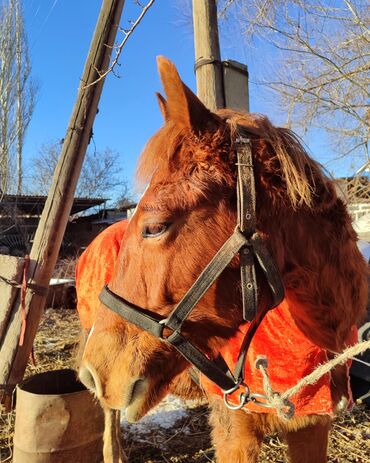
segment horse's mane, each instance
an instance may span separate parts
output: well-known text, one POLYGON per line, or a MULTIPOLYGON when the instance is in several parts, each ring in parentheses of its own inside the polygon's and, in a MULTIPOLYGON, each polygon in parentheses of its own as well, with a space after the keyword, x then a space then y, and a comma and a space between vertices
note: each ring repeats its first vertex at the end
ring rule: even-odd
POLYGON ((168 121, 152 138, 144 150, 139 161, 138 178, 147 183, 151 181, 149 198, 143 207, 167 207, 171 210, 193 208, 203 199, 221 206, 226 197, 231 201, 221 210, 235 213, 236 171, 236 155, 231 143, 241 125, 250 135, 255 173, 259 229, 268 239, 269 245, 283 276, 287 299, 294 309, 293 316, 300 329, 317 344, 336 351, 346 342, 351 326, 357 323, 364 311, 367 290, 366 267, 356 246, 356 235, 351 226, 351 220, 342 201, 337 195, 332 181, 324 175, 320 165, 309 156, 296 135, 288 129, 274 127, 266 117, 227 110, 220 110, 213 116, 214 126, 197 135, 192 129, 168 121), (358 289, 354 293, 348 285, 348 281, 358 289))
MULTIPOLYGON (((198 162, 205 172, 206 178, 201 182, 204 188, 209 188, 209 182, 218 184, 232 181, 230 175, 219 175, 226 165, 235 163, 234 155, 230 151, 230 143, 235 137, 239 126, 244 127, 251 136, 255 163, 259 166, 262 188, 269 191, 274 203, 281 202, 286 206, 290 205, 294 209, 302 207, 325 207, 325 203, 332 203, 333 195, 332 183, 323 173, 320 165, 309 156, 297 136, 290 129, 274 127, 266 117, 256 114, 247 114, 225 109, 217 112, 220 123, 214 130, 200 136, 193 133, 191 129, 168 122, 150 139, 139 160, 137 175, 138 182, 146 184, 150 182, 154 172, 162 179, 168 178, 169 169, 173 173, 177 168, 179 178, 184 167, 177 156, 182 144, 186 142, 187 156, 185 164, 198 162), (218 176, 211 178, 206 173, 211 163, 218 168, 218 176), (197 158, 196 152, 201 149, 203 157, 197 158)), ((188 169, 182 176, 187 176, 188 169)))
POLYGON ((294 209, 301 206, 313 207, 315 198, 319 189, 327 192, 331 192, 329 185, 330 181, 323 173, 320 164, 312 159, 308 154, 304 147, 302 142, 296 134, 287 128, 276 127, 271 123, 267 117, 257 114, 240 113, 226 109, 218 111, 220 115, 225 118, 230 126, 233 136, 237 131, 239 126, 246 128, 246 130, 256 137, 257 150, 260 157, 263 160, 265 169, 270 171, 273 175, 279 174, 285 184, 285 192, 290 201, 291 205, 294 209), (268 158, 262 151, 267 152, 268 158))

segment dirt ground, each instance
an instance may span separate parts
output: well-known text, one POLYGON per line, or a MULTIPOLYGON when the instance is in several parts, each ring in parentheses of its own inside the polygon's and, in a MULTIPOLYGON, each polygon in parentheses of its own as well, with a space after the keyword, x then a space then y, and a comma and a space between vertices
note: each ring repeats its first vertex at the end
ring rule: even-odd
MULTIPOLYGON (((137 425, 122 424, 122 438, 130 463, 206 463, 215 461, 210 439, 206 405, 191 404, 190 408, 182 408, 178 401, 169 400, 160 409, 137 425)), ((34 352, 35 364, 29 363, 26 376, 43 371, 67 367, 73 367, 76 348, 80 329, 77 315, 74 310, 60 309, 47 309, 35 341, 34 352)), ((330 438, 329 463, 370 463, 370 409, 363 406, 356 406, 351 414, 345 414, 334 421, 330 438)), ((14 413, 1 415, 0 426, 0 462, 12 462, 11 452, 14 418, 14 413)), ((286 461, 286 445, 276 436, 265 438, 259 462, 272 462, 281 463, 286 461)))

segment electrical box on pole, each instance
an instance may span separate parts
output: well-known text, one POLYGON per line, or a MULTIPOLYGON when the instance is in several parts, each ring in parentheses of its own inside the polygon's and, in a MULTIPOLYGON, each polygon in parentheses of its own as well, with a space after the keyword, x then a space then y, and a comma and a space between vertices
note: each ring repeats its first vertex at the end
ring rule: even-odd
POLYGON ((249 112, 249 93, 248 70, 247 66, 241 63, 231 60, 222 61, 224 98, 225 102, 225 107, 243 111, 249 112))
POLYGON ((195 69, 197 85, 197 94, 201 101, 212 111, 225 107, 248 112, 249 108, 248 71, 246 65, 230 60, 221 62, 221 58, 218 29, 217 12, 217 7, 216 0, 193 0, 194 48, 195 46, 195 69))

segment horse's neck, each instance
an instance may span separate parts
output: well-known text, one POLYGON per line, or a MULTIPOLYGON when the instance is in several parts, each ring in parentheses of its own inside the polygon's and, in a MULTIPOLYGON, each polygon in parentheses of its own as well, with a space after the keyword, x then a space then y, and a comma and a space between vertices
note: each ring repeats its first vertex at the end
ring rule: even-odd
POLYGON ((358 252, 348 217, 344 215, 338 218, 342 221, 336 230, 336 225, 331 219, 330 213, 326 214, 307 214, 301 217, 291 217, 290 223, 276 234, 280 243, 275 242, 275 247, 282 246, 284 256, 280 254, 280 262, 287 298, 292 315, 298 326, 308 338, 318 345, 326 349, 335 351, 340 350, 347 341, 349 332, 358 319, 363 308, 364 277, 359 266, 358 252))

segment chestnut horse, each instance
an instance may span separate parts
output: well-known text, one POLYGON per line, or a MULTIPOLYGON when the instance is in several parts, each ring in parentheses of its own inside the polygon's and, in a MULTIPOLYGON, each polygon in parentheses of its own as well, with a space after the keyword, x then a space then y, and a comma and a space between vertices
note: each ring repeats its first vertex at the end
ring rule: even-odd
MULTIPOLYGON (((285 307, 295 329, 321 352, 335 353, 343 349, 365 311, 367 296, 366 265, 356 246, 356 237, 344 204, 338 197, 333 184, 322 172, 318 164, 310 158, 291 131, 274 127, 265 117, 228 110, 211 113, 182 82, 174 65, 163 57, 157 63, 167 99, 157 96, 166 123, 149 141, 140 158, 138 175, 148 186, 129 224, 109 289, 150 316, 164 319, 168 316, 216 253, 233 233, 237 222, 235 133, 240 126, 249 134, 254 168, 256 199, 256 229, 274 258, 285 288, 285 307)), ((103 405, 112 409, 125 409, 128 421, 138 421, 167 394, 169 389, 189 366, 189 362, 171 345, 129 322, 101 304, 83 355, 80 377, 96 394, 103 405)), ((217 461, 221 463, 249 463, 257 461, 262 438, 267 433, 279 431, 286 437, 292 463, 325 462, 331 412, 306 412, 286 421, 262 408, 229 410, 218 394, 208 393, 211 410, 210 418, 217 461)), ((245 324, 242 311, 239 258, 235 257, 198 303, 182 327, 182 335, 212 360, 222 353, 245 324)), ((346 390, 347 379, 344 366, 332 374, 333 410, 346 390)), ((272 300, 262 272, 257 272, 258 291, 258 310, 263 312, 272 300)), ((282 349, 289 349, 283 325, 277 335, 282 349)), ((300 346, 292 345, 292 356, 299 353, 300 346)), ((280 307, 269 312, 279 314, 280 307)))

